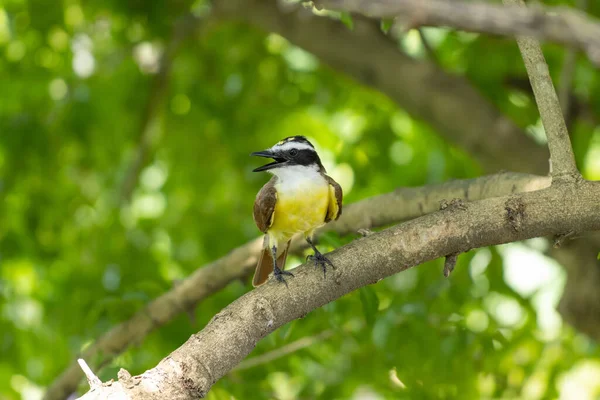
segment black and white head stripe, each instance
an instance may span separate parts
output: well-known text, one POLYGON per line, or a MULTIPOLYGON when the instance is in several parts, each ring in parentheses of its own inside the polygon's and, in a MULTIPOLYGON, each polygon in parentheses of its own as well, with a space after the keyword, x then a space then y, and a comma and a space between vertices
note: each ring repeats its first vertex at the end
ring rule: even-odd
POLYGON ((270 149, 273 151, 284 152, 288 151, 292 149, 301 150, 307 150, 315 152, 314 146, 303 136, 292 136, 282 140, 276 144, 270 149))
POLYGON ((303 136, 293 136, 282 140, 269 149, 278 158, 287 162, 281 165, 282 167, 295 165, 308 166, 315 165, 319 170, 324 171, 321 161, 313 145, 303 136))

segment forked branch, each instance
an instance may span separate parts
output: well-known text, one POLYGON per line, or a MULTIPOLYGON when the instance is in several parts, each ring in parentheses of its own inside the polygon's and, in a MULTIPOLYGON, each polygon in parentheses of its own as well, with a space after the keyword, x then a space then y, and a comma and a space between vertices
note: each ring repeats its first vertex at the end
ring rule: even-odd
MULTIPOLYGON (((575 159, 560 103, 556 92, 539 42, 535 39, 527 37, 518 37, 517 42, 525 64, 546 134, 551 158, 551 173, 553 180, 576 180, 581 178, 575 162, 575 159)), ((526 4, 521 0, 503 0, 504 4, 512 6, 523 6, 526 4)))

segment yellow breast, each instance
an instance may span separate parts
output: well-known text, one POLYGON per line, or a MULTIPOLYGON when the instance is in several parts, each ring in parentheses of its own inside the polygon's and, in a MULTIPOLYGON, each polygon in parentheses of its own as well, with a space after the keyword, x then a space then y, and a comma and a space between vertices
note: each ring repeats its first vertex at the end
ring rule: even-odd
POLYGON ((287 190, 283 187, 277 188, 277 201, 274 212, 273 219, 273 223, 269 230, 270 234, 277 237, 280 240, 287 240, 297 233, 303 233, 308 232, 324 224, 326 214, 329 200, 329 192, 328 187, 325 183, 324 185, 308 185, 301 187, 294 188, 294 190, 287 190))

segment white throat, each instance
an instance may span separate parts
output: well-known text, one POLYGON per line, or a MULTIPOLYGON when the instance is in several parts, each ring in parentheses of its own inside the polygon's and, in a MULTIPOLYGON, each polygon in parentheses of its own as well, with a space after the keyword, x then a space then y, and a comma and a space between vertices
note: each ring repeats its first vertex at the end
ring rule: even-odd
POLYGON ((294 165, 286 166, 272 169, 268 171, 278 178, 277 186, 280 186, 291 189, 305 186, 320 185, 326 184, 326 180, 320 172, 318 166, 315 164, 310 166, 294 165))

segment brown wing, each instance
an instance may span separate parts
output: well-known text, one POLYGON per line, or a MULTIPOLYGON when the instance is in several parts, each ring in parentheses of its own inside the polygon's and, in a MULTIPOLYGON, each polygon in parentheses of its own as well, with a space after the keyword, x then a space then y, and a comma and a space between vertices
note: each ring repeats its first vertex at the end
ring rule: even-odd
POLYGON ((325 175, 329 185, 329 203, 325 220, 326 223, 332 220, 337 220, 342 213, 342 204, 343 194, 341 186, 334 180, 330 176, 325 175))
POLYGON ((273 220, 273 214, 277 198, 276 190, 274 186, 277 178, 273 176, 262 188, 258 193, 254 204, 253 213, 254 221, 261 232, 266 233, 268 229, 272 224, 273 220))

